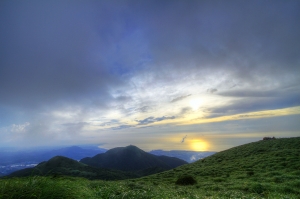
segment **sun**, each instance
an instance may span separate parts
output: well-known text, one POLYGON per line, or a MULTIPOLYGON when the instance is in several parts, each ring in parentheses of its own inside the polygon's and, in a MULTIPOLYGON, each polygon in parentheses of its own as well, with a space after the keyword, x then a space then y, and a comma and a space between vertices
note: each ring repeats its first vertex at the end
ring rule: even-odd
POLYGON ((195 111, 199 109, 199 108, 202 103, 202 101, 198 98, 193 98, 195 99, 191 99, 189 102, 190 107, 195 111))
POLYGON ((206 144, 208 143, 202 140, 194 140, 191 144, 191 148, 196 151, 207 151, 208 144, 206 144))

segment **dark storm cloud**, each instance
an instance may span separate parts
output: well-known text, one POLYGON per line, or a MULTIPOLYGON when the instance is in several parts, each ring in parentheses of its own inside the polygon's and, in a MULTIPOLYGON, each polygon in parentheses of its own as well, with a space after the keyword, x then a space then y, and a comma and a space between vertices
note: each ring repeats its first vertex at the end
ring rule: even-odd
POLYGON ((207 89, 207 92, 212 94, 218 91, 216 88, 210 88, 212 89, 207 89))
POLYGON ((251 89, 241 90, 232 90, 218 93, 218 95, 225 97, 232 97, 237 98, 228 105, 224 105, 223 107, 217 107, 213 109, 212 113, 216 116, 220 115, 233 114, 245 113, 246 112, 264 110, 273 109, 277 109, 291 107, 300 105, 300 94, 298 86, 291 86, 287 87, 280 87, 275 89, 269 90, 260 89, 258 90, 251 89))
MULTIPOLYGON (((204 70, 223 69, 231 73, 238 78, 257 78, 288 73, 293 74, 299 73, 300 41, 300 26, 299 1, 231 1, 130 1, 21 1, 1 1, 1 7, 0 62, 1 66, 0 73, 0 102, 5 104, 28 105, 34 106, 57 101, 74 101, 88 98, 96 100, 100 95, 102 104, 111 99, 109 89, 122 85, 126 74, 133 74, 142 69, 153 71, 157 69, 144 67, 144 62, 154 62, 159 67, 164 64, 163 70, 169 71, 169 67, 183 74, 191 73, 200 68, 204 70)), ((167 73, 159 73, 163 79, 167 73)))
POLYGON ((244 80, 250 80, 264 76, 281 75, 280 72, 299 72, 300 42, 299 38, 300 32, 300 15, 299 13, 300 5, 299 1, 230 1, 153 1, 140 5, 143 9, 140 9, 141 17, 146 27, 149 46, 154 60, 164 65, 167 73, 169 66, 174 67, 184 74, 200 68, 212 70, 217 69, 223 69, 244 80), (147 11, 144 9, 147 5, 147 11))
POLYGON ((186 107, 182 108, 179 114, 179 116, 184 116, 184 115, 189 113, 193 110, 192 109, 191 107, 186 107))
POLYGON ((126 102, 131 100, 133 99, 129 96, 119 96, 114 99, 120 102, 126 102))
POLYGON ((79 128, 83 128, 85 126, 90 124, 87 122, 78 122, 76 123, 66 123, 62 124, 63 126, 68 127, 79 128))
POLYGON ((122 125, 114 127, 110 128, 113 130, 120 130, 130 128, 135 126, 132 125, 122 125))
MULTIPOLYGON (((104 58, 105 52, 100 49, 110 49, 110 43, 102 42, 107 38, 97 35, 95 25, 102 27, 106 19, 96 21, 93 17, 94 11, 91 2, 84 3, 79 1, 1 1, 1 18, 0 27, 1 31, 0 38, 0 86, 0 103, 22 106, 36 106, 40 104, 52 103, 58 101, 81 101, 88 96, 91 100, 96 100, 100 95, 103 102, 111 99, 108 90, 109 87, 116 86, 122 82, 118 75, 104 58), (97 46, 99 50, 99 54, 95 56, 95 49, 97 46)), ((100 6, 96 12, 103 14, 100 6)))
POLYGON ((274 97, 265 97, 243 98, 237 100, 233 100, 230 104, 219 107, 217 107, 206 110, 207 113, 209 113, 209 118, 230 115, 245 113, 249 112, 265 110, 272 110, 291 107, 298 106, 300 105, 300 97, 299 93, 294 95, 284 96, 278 97, 280 96, 274 97))
POLYGON ((237 90, 231 91, 233 90, 222 92, 217 93, 222 96, 231 97, 273 97, 280 96, 280 91, 276 90, 266 90, 268 91, 254 90, 249 89, 247 90, 237 90))
POLYGON ((189 95, 185 95, 177 97, 171 100, 171 103, 179 101, 184 99, 192 95, 190 93, 189 95))
POLYGON ((104 126, 102 127, 108 126, 115 125, 119 123, 121 121, 114 119, 112 120, 111 120, 108 122, 101 123, 99 126, 104 126))
MULTIPOLYGON (((245 131, 246 128, 248 132, 252 132, 254 135, 256 131, 257 132, 262 132, 281 133, 280 137, 285 137, 285 133, 284 132, 290 131, 297 132, 299 129, 300 124, 296 121, 298 121, 300 117, 300 115, 286 115, 288 116, 267 117, 263 119, 259 118, 255 118, 250 120, 239 120, 219 122, 219 123, 199 125, 199 128, 203 127, 205 133, 206 129, 213 132, 218 130, 222 128, 223 128, 224 132, 230 134, 234 133, 233 134, 245 131)), ((262 135, 261 138, 263 137, 262 135)))
POLYGON ((122 120, 132 114, 139 126, 180 117, 192 111, 184 105, 178 108, 180 115, 157 117, 151 115, 164 115, 155 111, 174 102, 185 99, 187 93, 205 92, 208 87, 217 90, 208 90, 216 95, 212 97, 225 97, 232 103, 209 109, 210 117, 255 111, 288 107, 299 105, 299 94, 300 72, 300 1, 286 0, 253 0, 249 1, 231 0, 227 1, 217 0, 190 1, 148 0, 143 1, 135 0, 117 1, 113 0, 93 1, 27 0, 29 1, 1 0, 0 5, 0 117, 0 127, 31 123, 26 128, 26 136, 38 141, 73 139, 74 132, 83 135, 82 128, 89 125, 81 122, 98 120, 101 127, 117 130, 133 127, 122 120), (167 94, 170 85, 177 91, 167 94), (172 96, 176 98, 164 98, 159 96, 172 96), (196 90, 197 86, 203 90, 196 90), (144 119, 139 118, 142 114, 144 119))
POLYGON ((291 85, 289 86, 281 86, 274 89, 275 88, 269 89, 259 88, 237 89, 220 92, 218 92, 218 95, 226 97, 247 97, 251 98, 260 97, 287 97, 295 95, 300 93, 300 89, 298 85, 291 85))
POLYGON ((150 106, 143 106, 143 107, 135 109, 135 111, 141 113, 145 113, 152 109, 150 106))
POLYGON ((165 117, 167 116, 159 117, 156 118, 152 116, 147 118, 146 118, 142 120, 136 120, 138 123, 138 125, 145 125, 153 123, 160 121, 173 119, 177 118, 175 116, 165 117))
POLYGON ((276 114, 268 113, 264 113, 266 114, 244 114, 236 116, 235 118, 240 119, 245 119, 253 117, 265 117, 276 116, 276 114))

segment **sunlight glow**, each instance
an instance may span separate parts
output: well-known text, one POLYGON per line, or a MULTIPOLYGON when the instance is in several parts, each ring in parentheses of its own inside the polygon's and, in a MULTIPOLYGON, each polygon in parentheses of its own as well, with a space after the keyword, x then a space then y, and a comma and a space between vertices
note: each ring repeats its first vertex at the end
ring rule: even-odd
POLYGON ((207 151, 208 145, 208 143, 202 140, 193 140, 191 144, 191 148, 195 151, 207 151))
POLYGON ((195 111, 199 109, 199 108, 202 103, 202 101, 198 98, 193 98, 195 99, 191 99, 189 102, 190 107, 195 111))

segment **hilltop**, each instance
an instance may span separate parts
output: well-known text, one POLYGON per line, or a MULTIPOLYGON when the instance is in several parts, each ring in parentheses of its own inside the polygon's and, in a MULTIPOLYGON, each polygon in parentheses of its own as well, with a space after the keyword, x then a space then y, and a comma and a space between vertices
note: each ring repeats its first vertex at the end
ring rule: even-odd
POLYGON ((45 176, 49 175, 54 176, 65 176, 82 177, 94 180, 94 179, 111 180, 118 180, 138 177, 139 176, 132 173, 119 171, 110 169, 106 169, 94 168, 74 160, 66 157, 60 156, 55 156, 49 160, 42 162, 35 167, 31 168, 24 169, 14 172, 6 177, 17 177, 34 176, 36 175, 41 176, 45 176))
POLYGON ((80 162, 94 167, 115 169, 125 171, 138 171, 151 168, 159 168, 162 170, 168 170, 188 163, 183 160, 174 157, 160 156, 153 155, 142 150, 135 146, 131 145, 126 147, 119 147, 111 149, 104 153, 95 156, 91 158, 83 158, 80 162))

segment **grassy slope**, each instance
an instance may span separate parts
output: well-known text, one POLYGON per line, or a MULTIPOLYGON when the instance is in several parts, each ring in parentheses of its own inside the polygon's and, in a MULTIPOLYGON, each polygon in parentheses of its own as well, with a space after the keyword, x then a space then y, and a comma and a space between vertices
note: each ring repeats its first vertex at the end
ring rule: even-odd
POLYGON ((98 179, 105 180, 121 180, 131 178, 136 178, 139 176, 132 173, 116 170, 96 168, 91 167, 79 162, 69 158, 61 156, 57 156, 52 158, 48 161, 43 162, 33 168, 29 168, 17 171, 6 177, 22 177, 35 175, 44 176, 58 176, 65 175, 63 176, 83 177, 92 180, 98 179))
POLYGON ((237 147, 218 153, 203 160, 168 171, 158 174, 138 179, 113 182, 97 181, 93 181, 77 178, 67 178, 35 177, 0 180, 0 198, 144 198, 233 198, 300 198, 300 138, 290 138, 256 142, 237 147), (182 176, 190 175, 196 179, 198 183, 191 186, 181 186, 175 185, 176 180, 182 176))
POLYGON ((271 192, 275 192, 294 195, 300 194, 300 138, 280 139, 256 142, 237 147, 232 148, 191 164, 180 167, 163 173, 143 178, 153 182, 162 182, 172 184, 181 176, 185 176, 189 175, 194 177, 198 182, 195 186, 206 190, 214 190, 218 191, 227 190, 238 190, 247 193, 255 193, 266 196, 271 192))

